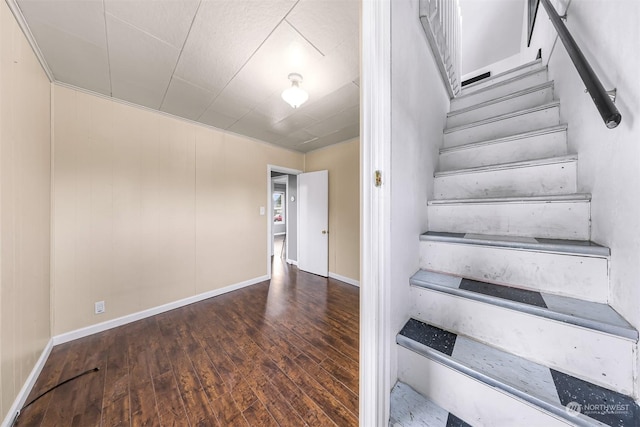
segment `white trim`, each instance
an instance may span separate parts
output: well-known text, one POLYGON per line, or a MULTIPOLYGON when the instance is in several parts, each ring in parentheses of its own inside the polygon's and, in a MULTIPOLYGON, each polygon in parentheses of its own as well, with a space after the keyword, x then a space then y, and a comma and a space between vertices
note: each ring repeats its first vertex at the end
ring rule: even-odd
POLYGON ((53 347, 53 339, 51 338, 46 345, 20 391, 16 397, 5 418, 2 423, 2 427, 7 427, 11 426, 20 409, 22 408, 25 402, 44 366, 50 354, 53 347))
POLYGON ((328 277, 345 283, 356 287, 360 287, 360 282, 357 280, 331 272, 328 272, 328 277))
POLYGON ((390 293, 389 261, 390 215, 390 196, 391 80, 391 0, 362 1, 361 36, 362 49, 361 82, 361 142, 360 147, 361 169, 361 258, 360 325, 360 389, 359 423, 361 427, 381 427, 388 426, 390 390, 390 360, 391 342, 389 297, 390 293), (374 187, 374 173, 377 169, 382 171, 382 187, 374 187))
POLYGON ((213 290, 155 307, 107 321, 54 336, 52 339, 54 345, 60 344, 101 332, 139 320, 191 304, 213 297, 236 290, 268 280, 266 275, 214 290, 213 290))
POLYGON ((297 260, 288 259, 287 257, 286 262, 289 264, 297 266, 297 260))
POLYGON ((42 53, 31 31, 21 10, 17 4, 16 0, 5 0, 8 6, 15 18, 18 24, 34 53, 49 81, 53 83, 55 80, 53 73, 46 62, 42 53))

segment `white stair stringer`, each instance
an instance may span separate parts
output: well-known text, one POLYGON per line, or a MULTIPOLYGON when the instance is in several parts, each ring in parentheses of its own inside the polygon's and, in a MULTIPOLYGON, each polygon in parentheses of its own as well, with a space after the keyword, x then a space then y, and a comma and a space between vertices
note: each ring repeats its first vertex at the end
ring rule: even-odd
POLYGON ((547 128, 525 132, 501 138, 462 145, 454 147, 440 149, 439 164, 439 171, 445 171, 514 162, 547 158, 562 156, 567 154, 567 141, 566 137, 567 125, 559 125, 547 128))
POLYGON ((531 131, 547 127, 555 126, 560 124, 559 103, 555 101, 550 103, 493 117, 475 122, 445 129, 444 134, 444 148, 451 147, 492 139, 504 137, 527 131, 531 131))
POLYGON ((446 125, 448 128, 462 125, 516 111, 527 109, 553 101, 554 87, 553 82, 544 82, 544 83, 520 90, 520 91, 462 109, 452 111, 447 114, 447 118, 446 125))
POLYGON ((466 89, 466 94, 453 98, 450 105, 451 111, 459 110, 494 99, 502 97, 527 88, 547 82, 547 67, 540 67, 509 78, 482 88, 478 88, 472 91, 466 89))
POLYGON ((449 281, 457 278, 450 276, 428 280, 421 279, 420 275, 435 275, 422 270, 413 277, 411 287, 412 317, 446 330, 454 331, 513 354, 567 373, 624 394, 633 394, 633 369, 634 349, 637 339, 637 333, 629 324, 625 325, 601 304, 576 302, 562 298, 545 296, 545 301, 563 309, 555 311, 455 288, 449 281), (585 306, 593 318, 586 318, 579 313, 585 306))
POLYGON ((420 240, 420 268, 433 271, 465 277, 476 280, 530 289, 557 295, 583 299, 590 302, 608 303, 608 290, 609 250, 605 247, 584 245, 591 242, 566 242, 556 241, 540 243, 537 239, 529 238, 512 239, 501 236, 492 236, 465 234, 458 236, 439 233, 425 233, 420 240))
POLYGON ((489 197, 535 196, 569 194, 577 193, 577 155, 570 155, 561 157, 523 161, 503 164, 440 172, 435 173, 434 186, 434 199, 457 199, 489 197))
POLYGON ((473 199, 451 200, 436 200, 428 202, 428 230, 438 232, 469 233, 495 235, 577 240, 590 240, 590 195, 576 194, 574 195, 473 199))

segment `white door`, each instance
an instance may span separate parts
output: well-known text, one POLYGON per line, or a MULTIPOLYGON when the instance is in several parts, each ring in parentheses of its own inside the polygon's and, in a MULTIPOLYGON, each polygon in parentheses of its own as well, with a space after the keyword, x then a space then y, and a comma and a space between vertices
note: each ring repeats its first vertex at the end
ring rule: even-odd
POLYGON ((326 277, 328 277, 328 170, 315 172, 298 174, 298 207, 299 211, 298 222, 298 269, 326 277))

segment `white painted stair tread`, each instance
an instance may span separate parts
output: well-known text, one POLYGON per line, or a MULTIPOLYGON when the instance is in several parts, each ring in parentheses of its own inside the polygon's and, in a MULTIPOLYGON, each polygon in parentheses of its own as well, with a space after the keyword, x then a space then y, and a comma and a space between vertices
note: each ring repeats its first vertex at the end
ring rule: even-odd
POLYGON ((528 196, 518 197, 520 196, 504 197, 478 198, 462 199, 454 199, 432 200, 428 201, 428 205, 466 204, 480 204, 503 203, 537 203, 541 202, 552 203, 556 202, 561 203, 569 201, 591 201, 591 194, 585 193, 575 193, 577 194, 561 195, 533 196, 528 196))
POLYGON ((457 126, 446 128, 443 133, 443 147, 451 147, 498 138, 506 137, 520 133, 559 125, 560 121, 559 102, 555 101, 534 107, 516 111, 457 126))
POLYGON ((516 75, 490 85, 476 89, 471 92, 467 92, 452 99, 451 104, 451 109, 455 110, 467 107, 506 95, 525 88, 548 81, 547 70, 546 66, 530 70, 521 74, 516 75))
POLYGON ((441 148, 439 160, 440 170, 451 170, 528 160, 555 157, 566 155, 568 151, 566 133, 567 125, 558 125, 500 138, 446 148, 441 148))
POLYGON ((439 171, 434 174, 434 198, 463 199, 473 197, 539 196, 546 195, 574 194, 577 190, 577 155, 565 155, 565 156, 505 163, 446 171, 439 171))
POLYGON ((428 202, 428 231, 463 233, 470 233, 580 240, 590 240, 590 195, 578 194, 553 195, 518 197, 498 197, 434 200, 428 202))
POLYGON ((577 425, 588 426, 596 425, 627 426, 636 425, 640 418, 640 409, 632 398, 503 351, 466 337, 436 327, 411 318, 396 337, 396 342, 401 346, 482 382, 492 388, 496 388, 539 407, 555 415, 568 420, 577 425), (608 411, 589 411, 590 405, 604 405, 612 409, 608 411), (576 409, 584 408, 584 413, 567 410, 567 404, 576 409), (624 408, 624 411, 614 411, 618 408, 624 408))
POLYGON ((456 125, 460 125, 465 122, 475 121, 522 109, 529 108, 553 101, 554 81, 549 81, 538 84, 492 99, 462 108, 450 111, 447 115, 447 126, 452 127, 456 125))
POLYGON ((574 154, 569 154, 571 155, 560 156, 549 158, 537 159, 520 161, 473 167, 469 168, 435 172, 434 178, 465 174, 484 172, 491 172, 499 170, 503 170, 523 168, 534 166, 555 164, 560 163, 574 162, 578 160, 578 155, 574 154))
POLYGON ((638 333, 627 321, 608 305, 518 288, 493 284, 424 270, 419 270, 410 280, 411 285, 434 290, 506 308, 512 309, 530 314, 603 332, 636 341, 638 340, 638 333))
POLYGON ((391 392, 390 405, 390 427, 447 427, 451 426, 460 427, 471 427, 467 423, 450 413, 422 395, 406 384, 398 381, 391 392))
POLYGON ((461 95, 468 95, 473 92, 480 89, 508 79, 533 71, 535 69, 543 69, 541 58, 527 63, 523 64, 519 66, 494 75, 467 85, 463 86, 461 91, 461 95))
POLYGON ((607 257, 610 255, 610 249, 593 242, 584 240, 568 240, 513 236, 499 236, 469 233, 458 233, 436 232, 429 231, 420 236, 420 241, 436 241, 469 245, 475 245, 501 247, 519 249, 541 251, 553 253, 564 253, 577 255, 607 257))
POLYGON ((560 103, 558 101, 554 101, 542 105, 524 109, 484 119, 461 125, 448 128, 444 130, 445 135, 463 130, 477 127, 491 123, 499 122, 512 117, 526 115, 526 114, 554 107, 559 107, 560 103))

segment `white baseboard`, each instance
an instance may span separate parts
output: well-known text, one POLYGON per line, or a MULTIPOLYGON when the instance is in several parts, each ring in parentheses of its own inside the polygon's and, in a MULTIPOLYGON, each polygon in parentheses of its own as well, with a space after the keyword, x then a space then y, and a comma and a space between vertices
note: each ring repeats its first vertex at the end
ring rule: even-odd
POLYGON ((23 406, 25 402, 44 366, 53 346, 53 339, 49 339, 49 340, 20 391, 14 401, 2 423, 2 427, 9 427, 13 422, 18 412, 23 406))
POLYGON ((204 300, 213 297, 236 290, 268 280, 269 276, 265 275, 256 278, 218 289, 213 290, 145 310, 127 315, 100 323, 57 335, 52 338, 54 345, 61 344, 133 322, 139 320, 204 300))
POLYGON ((329 272, 328 275, 329 277, 343 282, 349 284, 353 286, 359 287, 361 283, 357 280, 343 276, 339 275, 335 273, 329 272))
POLYGON ((298 264, 297 260, 286 259, 286 262, 289 264, 297 266, 298 264))

